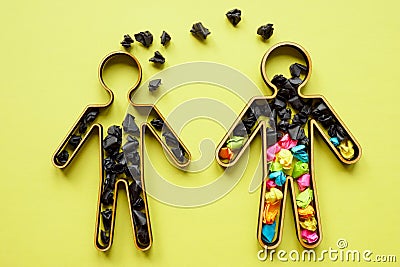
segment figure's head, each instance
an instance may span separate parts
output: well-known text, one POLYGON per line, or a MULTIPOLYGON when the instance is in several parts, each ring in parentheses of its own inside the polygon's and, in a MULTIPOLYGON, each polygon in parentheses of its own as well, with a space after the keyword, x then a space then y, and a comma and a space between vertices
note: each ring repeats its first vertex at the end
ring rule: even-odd
POLYGON ((128 100, 131 101, 129 96, 130 92, 138 87, 141 81, 142 77, 142 69, 140 64, 136 57, 131 54, 127 52, 121 51, 116 51, 111 53, 104 57, 99 66, 98 74, 99 80, 103 88, 107 91, 110 96, 109 103, 112 103, 114 99, 114 94, 111 88, 114 87, 124 87, 127 82, 132 84, 131 79, 132 74, 136 74, 137 79, 133 81, 133 85, 129 85, 128 96, 128 100), (118 75, 123 75, 124 79, 120 82, 124 84, 122 85, 118 83, 120 79, 112 80, 116 77, 111 77, 114 72, 118 75), (111 73, 107 73, 114 67, 116 71, 111 73), (128 81, 124 81, 127 79, 129 79, 128 81))
POLYGON ((265 54, 261 63, 261 74, 266 84, 273 92, 272 98, 273 97, 277 96, 286 100, 296 95, 301 95, 300 90, 310 78, 312 68, 310 56, 304 48, 297 44, 292 42, 282 42, 271 47, 265 54), (280 71, 282 65, 287 66, 291 76, 284 77, 286 76, 281 74, 276 74, 276 63, 279 63, 280 71), (274 77, 270 80, 271 72, 275 72, 274 77), (295 63, 293 63, 293 59, 295 59, 295 63), (275 61, 275 59, 280 59, 275 61))

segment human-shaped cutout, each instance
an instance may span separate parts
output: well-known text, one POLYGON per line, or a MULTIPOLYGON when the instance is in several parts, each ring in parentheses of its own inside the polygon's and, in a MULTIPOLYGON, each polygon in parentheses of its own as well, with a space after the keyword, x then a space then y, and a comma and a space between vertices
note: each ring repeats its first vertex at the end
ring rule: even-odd
POLYGON ((273 95, 255 97, 249 101, 217 148, 216 159, 222 167, 230 167, 236 163, 258 133, 262 133, 263 175, 259 212, 257 238, 261 246, 267 249, 274 249, 279 246, 282 237, 286 198, 289 190, 292 203, 298 239, 302 246, 308 249, 315 248, 322 241, 321 221, 319 213, 313 164, 314 130, 318 131, 330 149, 341 162, 347 164, 353 164, 361 158, 361 147, 333 109, 322 95, 302 95, 301 90, 310 78, 312 68, 310 56, 300 45, 290 42, 283 42, 275 45, 268 50, 262 59, 261 68, 261 74, 266 84, 272 91, 273 95), (267 61, 272 53, 281 48, 290 48, 300 53, 304 59, 306 66, 297 63, 290 66, 291 78, 287 79, 281 75, 276 75, 271 81, 266 74, 267 61), (304 81, 299 77, 304 73, 304 81), (295 188, 294 183, 299 184, 295 188))
MULTIPOLYGON (((105 111, 113 103, 114 95, 112 91, 104 82, 103 73, 106 66, 111 60, 121 57, 138 68, 138 79, 128 93, 128 99, 131 104, 131 94, 139 86, 142 76, 142 69, 137 59, 128 52, 118 51, 109 54, 101 61, 98 72, 100 83, 110 96, 110 100, 104 104, 88 105, 71 128, 53 155, 52 160, 55 167, 63 169, 69 165, 87 140, 97 135, 99 139, 100 179, 94 243, 96 248, 101 251, 106 251, 111 247, 113 239, 118 190, 119 186, 125 188, 129 205, 135 246, 142 251, 148 250, 152 244, 152 235, 149 212, 145 187, 144 165, 142 158, 144 151, 144 139, 145 129, 149 129, 156 139, 163 147, 174 163, 179 167, 183 167, 189 164, 190 154, 166 121, 157 121, 139 120, 128 113, 122 124, 123 130, 115 125, 108 128, 107 135, 104 139, 103 127, 97 114, 105 111), (158 127, 161 122, 168 133, 163 140, 158 132, 154 129, 158 127)), ((157 113, 156 109, 149 112, 157 113)))

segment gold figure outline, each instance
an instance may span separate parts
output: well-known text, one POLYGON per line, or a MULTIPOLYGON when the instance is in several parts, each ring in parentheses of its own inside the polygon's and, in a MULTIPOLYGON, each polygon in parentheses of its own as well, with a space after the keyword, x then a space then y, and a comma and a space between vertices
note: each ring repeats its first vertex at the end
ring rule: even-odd
POLYGON ((246 105, 220 143, 216 149, 215 157, 217 162, 225 168, 233 166, 243 154, 257 134, 260 133, 262 140, 263 174, 259 209, 257 233, 257 238, 261 246, 266 249, 274 249, 278 247, 281 242, 285 215, 286 199, 288 191, 290 185, 290 192, 298 240, 303 247, 310 249, 317 247, 322 240, 321 220, 319 215, 318 200, 315 186, 314 157, 314 131, 316 128, 330 149, 341 162, 345 164, 354 164, 360 159, 362 152, 361 146, 359 144, 329 103, 323 95, 302 95, 301 90, 306 84, 310 78, 312 70, 311 58, 306 50, 298 44, 293 42, 281 42, 271 47, 264 55, 261 62, 261 74, 265 83, 274 92, 269 96, 261 96, 253 97, 246 105), (278 89, 270 80, 266 73, 267 62, 272 52, 285 47, 286 48, 292 48, 299 52, 303 57, 308 68, 304 80, 298 88, 298 96, 304 99, 317 99, 325 104, 330 110, 339 125, 343 127, 354 146, 355 152, 355 156, 350 160, 345 159, 339 152, 337 148, 330 142, 326 134, 313 118, 308 123, 308 137, 310 140, 310 158, 309 162, 311 179, 310 183, 310 187, 313 191, 317 225, 317 231, 319 238, 315 243, 309 244, 303 241, 300 234, 300 227, 292 176, 287 176, 287 180, 283 188, 283 198, 281 203, 277 234, 275 240, 268 245, 263 242, 261 238, 262 234, 263 216, 266 188, 265 180, 268 175, 267 160, 267 145, 266 132, 267 126, 265 121, 260 121, 243 145, 241 149, 232 161, 226 162, 221 161, 219 157, 219 152, 226 142, 233 134, 235 127, 240 124, 246 113, 255 101, 260 100, 266 101, 274 99, 277 95, 278 89))
POLYGON ((99 138, 99 157, 100 179, 98 194, 98 199, 96 219, 96 227, 94 239, 95 247, 100 251, 106 251, 110 249, 113 241, 114 230, 117 202, 118 188, 122 185, 125 189, 129 205, 134 242, 137 249, 143 251, 147 251, 151 247, 153 242, 150 218, 146 192, 145 188, 144 167, 144 161, 141 157, 140 163, 142 191, 143 199, 145 204, 145 208, 149 238, 149 244, 145 247, 141 247, 138 243, 134 224, 130 198, 128 190, 128 181, 119 178, 116 182, 114 192, 114 199, 112 207, 112 218, 110 232, 110 241, 107 246, 103 246, 99 241, 101 209, 101 197, 104 179, 103 163, 104 153, 102 146, 103 136, 103 126, 97 122, 92 124, 83 136, 81 141, 64 164, 60 164, 56 157, 66 148, 71 137, 77 130, 85 115, 89 112, 95 110, 99 110, 99 113, 108 108, 113 102, 114 98, 114 94, 104 81, 103 76, 103 72, 106 65, 113 58, 124 56, 131 60, 138 69, 138 77, 136 82, 130 89, 127 95, 129 103, 136 107, 151 107, 163 121, 165 126, 174 136, 182 147, 187 159, 184 163, 181 163, 170 150, 163 140, 158 132, 147 122, 139 125, 140 134, 139 143, 140 155, 142 158, 144 151, 144 137, 145 129, 148 128, 153 135, 176 165, 183 169, 190 163, 191 155, 187 148, 182 142, 156 107, 151 105, 146 105, 134 104, 131 99, 134 91, 139 87, 142 79, 142 69, 140 64, 136 57, 127 52, 121 51, 116 51, 110 53, 103 58, 98 69, 98 77, 101 85, 107 92, 110 98, 105 104, 91 104, 87 106, 75 122, 52 156, 52 162, 55 167, 61 169, 65 169, 71 162, 91 135, 96 131, 99 138))

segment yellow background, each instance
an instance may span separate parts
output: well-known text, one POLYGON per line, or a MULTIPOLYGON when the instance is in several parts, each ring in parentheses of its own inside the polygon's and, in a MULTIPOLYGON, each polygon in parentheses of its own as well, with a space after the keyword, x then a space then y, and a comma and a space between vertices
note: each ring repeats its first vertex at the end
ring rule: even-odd
MULTIPOLYGON (((100 253, 94 248, 93 241, 98 180, 97 139, 91 139, 68 170, 62 171, 52 167, 50 157, 69 128, 88 103, 104 103, 107 99, 97 80, 97 65, 107 53, 119 49, 123 34, 150 30, 156 39, 148 50, 136 42, 132 50, 143 66, 144 81, 159 70, 147 61, 157 49, 168 59, 165 67, 196 60, 216 61, 233 67, 244 73, 268 94, 259 72, 261 57, 272 44, 288 40, 298 42, 308 50, 313 61, 314 72, 303 93, 320 93, 326 97, 363 147, 363 157, 354 167, 344 167, 317 136, 315 165, 324 239, 317 251, 336 247, 337 238, 346 238, 350 249, 372 250, 375 254, 393 254, 400 258, 399 239, 400 234, 398 195, 399 185, 399 99, 400 25, 398 1, 321 1, 317 0, 295 1, 229 1, 204 0, 196 2, 179 0, 159 1, 8 1, 3 3, 0 12, 0 71, 1 172, 0 195, 0 266, 256 266, 267 265, 282 266, 281 261, 261 262, 256 258, 259 247, 256 238, 259 193, 249 194, 247 190, 250 180, 246 175, 232 192, 220 201, 201 208, 183 209, 168 206, 150 199, 154 245, 148 253, 138 252, 133 245, 126 199, 120 193, 114 243, 109 253, 100 253), (201 20, 212 33, 203 45, 189 33, 192 24, 201 20), (275 28, 274 37, 263 43, 255 33, 259 25, 273 23, 275 28), (234 6, 243 10, 243 19, 235 29, 223 15, 234 6), (159 44, 159 37, 163 29, 172 35, 172 42, 166 49, 159 44)), ((114 104, 107 114, 105 126, 121 122, 127 106, 125 90, 118 90, 114 104)), ((289 208, 280 250, 299 249, 289 208)), ((196 131, 200 123, 186 128, 182 138, 193 149, 204 134, 196 131)), ((239 112, 243 107, 227 96, 226 103, 237 103, 233 108, 239 112)), ((354 266, 354 263, 331 263, 327 259, 324 264, 354 266)), ((212 134, 216 141, 224 135, 222 130, 212 134)), ((260 147, 259 139, 251 148, 260 147)), ((161 163, 169 163, 162 157, 161 163)), ((167 103, 172 106, 180 103, 167 103)))

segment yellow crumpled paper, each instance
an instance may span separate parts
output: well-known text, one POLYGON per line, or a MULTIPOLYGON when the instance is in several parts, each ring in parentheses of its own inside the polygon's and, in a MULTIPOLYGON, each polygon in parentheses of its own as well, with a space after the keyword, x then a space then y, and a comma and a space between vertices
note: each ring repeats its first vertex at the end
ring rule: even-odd
POLYGON ((276 161, 280 163, 284 169, 290 169, 292 164, 293 156, 291 152, 289 150, 285 149, 281 149, 276 155, 276 161))
POLYGON ((343 140, 338 147, 341 155, 346 159, 351 160, 354 156, 355 151, 354 153, 353 143, 349 140, 343 140))
POLYGON ((317 222, 314 216, 313 216, 309 218, 304 220, 305 221, 300 221, 300 226, 304 229, 306 229, 313 232, 316 231, 317 227, 317 222))
POLYGON ((268 203, 275 203, 277 201, 282 199, 283 198, 283 194, 279 189, 275 188, 271 188, 270 191, 265 194, 265 201, 268 203))
POLYGON ((310 205, 306 206, 308 207, 302 208, 298 208, 298 214, 301 220, 302 219, 306 219, 311 217, 314 216, 315 212, 314 208, 310 205))

